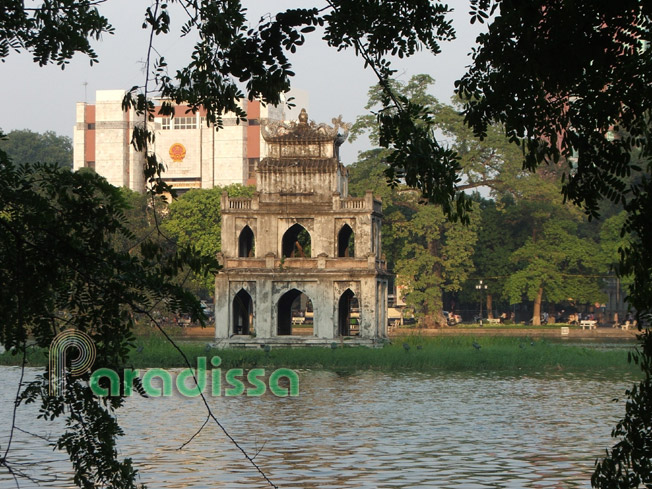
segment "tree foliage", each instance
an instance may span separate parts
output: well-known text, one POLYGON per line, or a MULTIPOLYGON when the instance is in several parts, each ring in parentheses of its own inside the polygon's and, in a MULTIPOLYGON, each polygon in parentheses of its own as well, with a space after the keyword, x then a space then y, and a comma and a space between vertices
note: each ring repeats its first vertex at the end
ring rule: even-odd
MULTIPOLYGON (((460 187, 466 190, 482 188, 489 189, 492 200, 472 197, 479 202, 470 227, 460 227, 447 220, 440 208, 419 201, 419 195, 404 184, 388 188, 384 183, 389 150, 379 148, 361 154, 359 161, 350 167, 350 190, 360 195, 369 188, 383 198, 384 212, 383 245, 389 263, 408 292, 407 303, 431 323, 442 308, 442 292, 457 293, 465 289, 464 300, 479 299, 475 286, 480 278, 484 281, 488 301, 501 297, 510 303, 534 302, 534 322, 538 324, 542 302, 557 303, 570 300, 579 304, 604 300, 598 274, 608 272, 600 259, 599 246, 593 236, 579 234, 584 223, 580 212, 559 199, 559 176, 564 164, 551 165, 533 172, 522 169, 523 153, 503 135, 503 125, 488 126, 486 139, 478 139, 464 123, 459 98, 450 105, 442 104, 427 92, 434 81, 429 75, 416 75, 406 82, 391 82, 394 91, 429 108, 436 118, 438 127, 449 139, 449 143, 459 156, 463 180, 460 187)), ((364 115, 358 118, 352 128, 353 138, 365 133, 378 144, 378 124, 372 116, 364 115)), ((368 110, 378 105, 383 92, 378 85, 369 90, 368 110)))
MULTIPOLYGON (((114 247, 114 236, 134 237, 125 224, 125 202, 121 191, 90 171, 74 173, 52 165, 24 165, 19 169, 5 161, 0 168, 0 279, 4 285, 0 300, 3 321, 0 326, 0 343, 20 354, 25 351, 28 337, 39 346, 47 348, 58 333, 71 327, 89 334, 97 348, 96 367, 107 367, 121 372, 134 338, 132 328, 136 317, 149 315, 154 306, 163 305, 172 312, 189 314, 196 320, 204 320, 203 312, 197 299, 173 281, 183 267, 189 267, 197 273, 213 271, 217 262, 209 259, 197 259, 187 247, 169 252, 156 242, 148 239, 141 242, 138 255, 114 247)), ((40 415, 49 419, 65 415, 67 429, 57 442, 58 447, 67 451, 73 464, 75 483, 81 487, 135 487, 135 472, 129 459, 119 461, 116 446, 116 437, 122 434, 112 411, 123 403, 119 396, 100 401, 95 397, 87 383, 90 372, 76 378, 68 378, 62 393, 55 396, 48 394, 48 381, 52 373, 48 371, 33 382, 20 395, 24 402, 41 402, 40 415)), ((9 454, 1 463, 10 471, 19 470, 9 454)))
MULTIPOLYGON (((404 181, 393 181, 390 175, 392 150, 379 148, 361 154, 359 160, 349 168, 350 176, 349 188, 353 194, 362 195, 367 189, 382 197, 384 214, 383 233, 383 248, 390 268, 396 272, 398 284, 405 286, 406 301, 427 324, 443 323, 442 308, 442 293, 446 291, 459 291, 473 269, 472 255, 476 238, 477 220, 475 216, 468 227, 456 224, 447 219, 442 205, 430 204, 404 181), (387 186, 388 175, 391 186, 387 186)), ((444 108, 428 91, 434 80, 428 75, 414 75, 408 82, 391 81, 391 87, 394 92, 408 101, 426 107, 429 112, 438 116, 444 108)), ((363 134, 368 134, 372 142, 380 144, 380 125, 375 117, 363 115, 357 118, 351 130, 353 140, 363 134)), ((367 109, 377 107, 382 103, 383 89, 379 84, 370 88, 367 109)))
POLYGON ((559 181, 556 174, 558 167, 552 165, 547 168, 525 173, 518 179, 505 178, 506 184, 504 191, 515 202, 505 210, 509 218, 523 235, 514 241, 515 247, 509 259, 513 267, 510 274, 504 281, 504 291, 511 304, 520 303, 524 297, 534 303, 532 322, 539 325, 543 301, 557 303, 567 300, 577 303, 591 303, 604 301, 604 294, 600 292, 601 282, 597 275, 600 271, 596 258, 599 252, 598 244, 589 236, 581 236, 579 230, 583 221, 581 213, 571 205, 562 203, 559 198, 559 181))
POLYGON ((502 300, 506 297, 503 290, 505 278, 510 276, 516 268, 515 264, 511 262, 510 258, 515 249, 523 242, 521 226, 516 223, 510 215, 514 204, 502 202, 497 203, 493 200, 480 198, 476 195, 477 201, 478 222, 477 239, 472 257, 474 269, 473 276, 464 284, 460 299, 476 302, 480 300, 482 295, 487 294, 487 313, 493 315, 493 302, 502 300), (479 280, 483 280, 486 289, 479 291, 475 288, 479 280))
POLYGON ((102 34, 110 34, 114 31, 106 18, 102 16, 96 6, 102 1, 92 0, 47 0, 35 7, 26 7, 25 2, 20 0, 8 0, 3 3, 0 13, 0 59, 4 60, 12 51, 19 52, 25 50, 31 53, 35 62, 42 66, 55 62, 63 68, 76 53, 82 53, 88 56, 92 65, 97 60, 97 56, 91 46, 91 39, 99 40, 102 34))
POLYGON ((42 134, 27 130, 15 130, 8 133, 4 139, 0 139, 0 151, 4 151, 12 162, 17 166, 21 166, 27 163, 55 163, 64 168, 72 168, 73 156, 72 142, 70 138, 66 136, 59 136, 50 130, 42 134))
POLYGON ((406 287, 406 303, 414 308, 418 315, 424 318, 427 324, 437 323, 442 324, 441 312, 443 308, 442 293, 448 291, 460 291, 463 284, 474 270, 472 257, 476 240, 477 214, 473 214, 474 219, 466 226, 447 220, 441 208, 432 204, 420 203, 407 195, 403 197, 412 205, 410 211, 403 221, 395 222, 394 231, 402 244, 398 257, 395 270, 398 276, 398 282, 406 287))
MULTIPOLYGON (((230 197, 253 197, 254 188, 236 184, 222 187, 214 187, 210 189, 199 189, 191 190, 184 194, 178 199, 170 203, 168 214, 162 224, 163 231, 183 247, 194 246, 203 256, 214 257, 221 249, 221 194, 226 191, 230 197)), ((195 277, 199 284, 209 295, 213 295, 214 283, 214 276, 195 277)))
POLYGON ((574 203, 583 205, 590 214, 596 215, 601 198, 621 201, 625 196, 624 177, 633 170, 630 164, 633 149, 648 147, 648 120, 643 115, 649 110, 651 59, 649 50, 643 50, 642 42, 649 39, 650 7, 644 2, 630 0, 608 5, 587 1, 578 3, 562 2, 531 2, 525 5, 510 1, 497 2, 499 15, 493 17, 487 33, 480 35, 472 67, 458 83, 458 92, 467 101, 466 120, 477 134, 484 135, 490 122, 504 123, 507 136, 514 142, 523 142, 526 168, 535 169, 542 163, 558 162, 562 158, 576 158, 575 168, 567 170, 563 193, 574 203), (621 136, 612 139, 606 136, 613 130, 621 136))
MULTIPOLYGON (((459 95, 466 100, 465 121, 478 135, 485 136, 488 126, 496 122, 503 124, 507 137, 523 146, 526 167, 532 169, 565 161, 569 162, 562 174, 564 197, 584 209, 592 218, 599 214, 601 198, 622 204, 628 215, 621 233, 629 239, 620 250, 619 274, 634 276, 627 302, 637 311, 639 323, 649 325, 652 315, 652 210, 652 146, 650 117, 652 106, 652 53, 648 46, 652 38, 652 4, 638 0, 627 0, 620 2, 527 2, 482 0, 473 4, 490 21, 488 31, 478 37, 472 65, 467 73, 457 84, 459 95), (642 178, 631 181, 630 174, 640 171, 642 178)), ((599 488, 632 487, 651 484, 652 474, 648 447, 652 445, 652 424, 649 408, 652 337, 648 330, 640 336, 641 349, 637 357, 646 377, 629 395, 626 416, 613 433, 623 439, 596 468, 592 483, 599 488)))
POLYGON ((527 239, 525 243, 511 254, 510 258, 517 266, 517 270, 510 275, 505 282, 505 289, 512 304, 521 302, 523 296, 534 302, 533 324, 539 324, 542 300, 558 303, 568 300, 579 303, 604 302, 604 295, 600 289, 600 282, 594 278, 596 272, 592 260, 598 252, 598 246, 591 240, 577 236, 578 223, 571 220, 554 219, 546 222, 535 236, 527 239))

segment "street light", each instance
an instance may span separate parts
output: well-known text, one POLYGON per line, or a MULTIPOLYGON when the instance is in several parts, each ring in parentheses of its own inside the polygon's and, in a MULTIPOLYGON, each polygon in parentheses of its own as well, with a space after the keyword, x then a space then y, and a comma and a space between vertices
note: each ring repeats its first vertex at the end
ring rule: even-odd
POLYGON ((484 285, 482 280, 479 280, 479 282, 475 287, 476 289, 480 291, 480 308, 479 321, 482 326, 482 317, 483 319, 482 312, 482 298, 483 300, 482 291, 486 291, 488 287, 485 283, 484 285))

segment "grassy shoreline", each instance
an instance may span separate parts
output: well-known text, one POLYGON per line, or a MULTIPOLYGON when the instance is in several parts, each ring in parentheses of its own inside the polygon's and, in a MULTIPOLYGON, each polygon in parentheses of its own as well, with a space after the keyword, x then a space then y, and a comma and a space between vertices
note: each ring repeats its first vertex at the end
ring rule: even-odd
MULTIPOLYGON (((396 339, 382 349, 372 349, 359 347, 276 349, 266 352, 261 349, 251 350, 235 349, 217 350, 206 341, 179 341, 179 345, 195 367, 197 357, 219 356, 222 360, 222 368, 251 368, 258 367, 338 370, 343 369, 360 370, 469 371, 605 371, 617 373, 636 373, 640 371, 638 367, 627 362, 627 352, 631 350, 630 345, 603 350, 522 337, 457 336, 431 337, 410 336, 396 339)), ((159 367, 164 368, 182 368, 186 366, 178 352, 163 339, 152 337, 143 337, 138 339, 126 367, 137 368, 159 367)), ((31 349, 28 355, 28 365, 33 366, 45 366, 47 362, 47 351, 31 349)), ((0 365, 18 365, 21 358, 6 352, 0 355, 0 365)))

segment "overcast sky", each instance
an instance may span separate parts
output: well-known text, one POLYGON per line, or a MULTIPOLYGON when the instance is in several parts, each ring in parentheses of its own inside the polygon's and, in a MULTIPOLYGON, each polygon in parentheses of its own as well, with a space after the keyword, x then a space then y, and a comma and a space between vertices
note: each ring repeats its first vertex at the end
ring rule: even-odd
MULTIPOLYGON (((115 34, 106 36, 94 44, 101 62, 90 68, 88 58, 77 55, 64 70, 54 66, 39 68, 27 53, 11 54, 0 66, 0 88, 5 96, 0 121, 0 128, 5 132, 17 129, 29 129, 39 132, 50 130, 62 135, 72 136, 76 101, 94 103, 96 90, 109 89, 126 89, 144 83, 143 62, 146 56, 147 33, 141 28, 144 10, 151 2, 136 0, 110 0, 100 7, 115 28, 115 34)), ((292 82, 294 88, 307 91, 309 95, 309 118, 319 122, 330 122, 332 118, 342 114, 345 121, 352 122, 364 111, 368 88, 376 81, 372 71, 363 69, 363 62, 351 52, 339 52, 326 46, 315 31, 291 59, 296 75, 292 82)), ((451 1, 451 7, 460 6, 452 15, 458 37, 456 41, 442 45, 442 54, 435 56, 427 52, 420 53, 409 60, 397 62, 398 77, 407 81, 413 74, 428 73, 437 81, 433 94, 443 101, 448 101, 453 93, 454 81, 462 75, 471 59, 467 56, 479 31, 478 26, 469 25, 468 1, 451 1)), ((176 30, 166 36, 159 37, 155 42, 156 49, 169 60, 171 68, 181 66, 192 47, 191 39, 180 39, 176 30)), ((244 0, 244 4, 249 10, 248 18, 255 26, 262 15, 293 7, 308 7, 307 2, 298 0, 244 0)), ((343 162, 348 164, 355 160, 357 151, 365 148, 365 142, 353 144, 345 144, 341 150, 343 162)))

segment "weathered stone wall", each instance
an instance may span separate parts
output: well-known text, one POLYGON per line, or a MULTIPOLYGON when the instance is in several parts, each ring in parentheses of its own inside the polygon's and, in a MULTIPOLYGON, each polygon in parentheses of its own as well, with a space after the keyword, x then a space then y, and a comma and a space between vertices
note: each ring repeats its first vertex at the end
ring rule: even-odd
POLYGON ((234 257, 238 256, 238 239, 245 226, 249 226, 254 233, 255 241, 255 256, 261 258, 271 254, 281 258, 281 245, 284 233, 296 223, 301 225, 310 233, 312 258, 324 254, 329 257, 337 256, 338 234, 346 223, 352 228, 355 238, 355 257, 365 257, 371 254, 380 259, 382 254, 380 229, 382 218, 380 211, 380 202, 373 198, 372 192, 368 192, 365 198, 357 199, 353 198, 341 199, 338 194, 332 195, 328 203, 316 203, 313 196, 304 196, 306 203, 299 202, 291 195, 278 197, 272 202, 262 201, 262 195, 257 195, 250 199, 230 199, 225 195, 222 200, 222 250, 225 256, 234 257))
POLYGON ((215 310, 216 338, 225 339, 233 336, 233 299, 241 289, 247 290, 253 301, 253 328, 258 339, 277 337, 278 313, 278 303, 282 296, 293 289, 303 292, 312 301, 314 320, 312 336, 324 339, 334 339, 338 337, 338 315, 339 299, 346 290, 350 289, 358 299, 360 312, 360 338, 383 338, 387 336, 386 302, 387 286, 387 278, 379 278, 372 272, 352 274, 348 271, 326 274, 307 271, 282 274, 264 271, 255 272, 251 269, 248 273, 237 276, 230 274, 218 274, 216 282, 216 306, 215 310))

